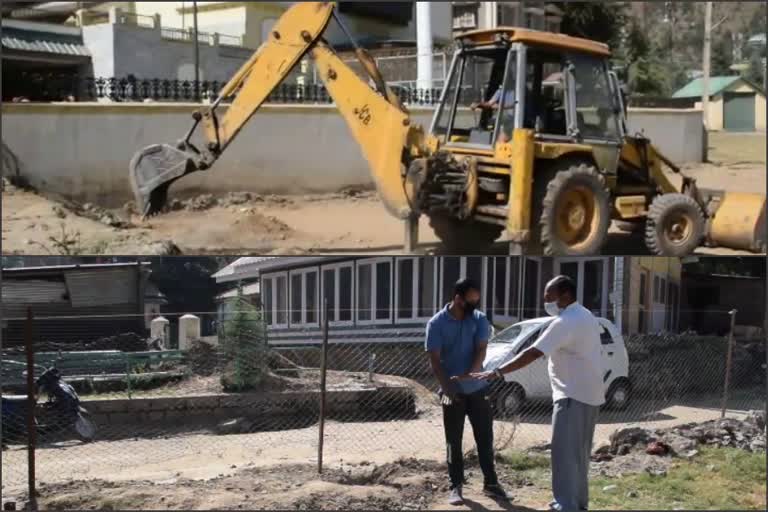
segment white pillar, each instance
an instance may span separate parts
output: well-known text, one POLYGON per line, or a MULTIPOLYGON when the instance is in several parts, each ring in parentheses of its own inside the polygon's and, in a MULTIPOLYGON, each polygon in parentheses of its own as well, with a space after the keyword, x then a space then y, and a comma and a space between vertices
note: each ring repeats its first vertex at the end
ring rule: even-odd
POLYGON ((498 24, 498 6, 496 1, 489 1, 487 2, 482 2, 481 5, 482 5, 481 9, 484 7, 482 20, 479 20, 479 28, 484 29, 493 29, 497 28, 498 24))
POLYGON ((179 320, 179 350, 187 350, 191 347, 191 343, 196 340, 199 340, 201 336, 201 327, 200 318, 190 314, 182 316, 179 320))
POLYGON ((150 326, 150 334, 152 339, 162 339, 161 344, 164 349, 170 346, 169 333, 169 321, 165 318, 161 316, 156 318, 151 321, 150 326))
POLYGON ((431 18, 431 6, 429 2, 423 1, 416 1, 416 8, 417 36, 417 88, 422 89, 428 89, 432 88, 433 52, 431 18))

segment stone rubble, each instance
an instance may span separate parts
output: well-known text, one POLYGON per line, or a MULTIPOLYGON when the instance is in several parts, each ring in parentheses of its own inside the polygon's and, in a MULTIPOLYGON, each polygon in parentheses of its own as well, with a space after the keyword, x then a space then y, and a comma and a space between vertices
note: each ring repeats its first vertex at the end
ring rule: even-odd
POLYGON ((766 451, 766 436, 765 411, 750 411, 744 420, 725 418, 699 423, 692 423, 664 429, 646 429, 638 427, 630 427, 618 430, 610 436, 610 444, 599 447, 594 453, 593 460, 598 461, 610 460, 614 457, 626 455, 643 450, 648 455, 691 458, 698 453, 697 447, 704 445, 737 448, 752 452, 766 451))

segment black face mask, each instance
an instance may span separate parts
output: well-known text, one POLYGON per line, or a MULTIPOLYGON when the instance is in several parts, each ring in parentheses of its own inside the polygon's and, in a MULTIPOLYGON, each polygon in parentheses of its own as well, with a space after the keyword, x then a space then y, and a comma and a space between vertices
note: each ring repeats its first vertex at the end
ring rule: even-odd
POLYGON ((464 302, 464 310, 465 314, 470 314, 474 312, 478 307, 480 303, 474 302, 464 302))

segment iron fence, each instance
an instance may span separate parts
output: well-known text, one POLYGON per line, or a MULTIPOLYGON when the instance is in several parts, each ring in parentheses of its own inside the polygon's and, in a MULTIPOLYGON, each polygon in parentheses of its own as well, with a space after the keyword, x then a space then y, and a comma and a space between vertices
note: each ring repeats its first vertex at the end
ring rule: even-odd
MULTIPOLYGON (((419 340, 425 327, 329 326, 326 334, 320 321, 284 332, 266 327, 259 311, 249 306, 236 306, 225 315, 209 312, 188 316, 166 315, 174 328, 150 335, 151 326, 139 333, 118 333, 107 339, 80 344, 73 333, 72 343, 48 343, 36 336, 47 322, 63 332, 79 333, 78 323, 94 320, 89 317, 38 317, 25 324, 29 327, 26 347, 32 347, 36 378, 49 367, 57 367, 65 381, 76 389, 97 430, 93 440, 85 443, 67 415, 53 415, 41 404, 35 409, 40 423, 35 449, 36 482, 52 486, 89 478, 122 479, 150 473, 157 479, 213 474, 254 463, 318 463, 321 456, 327 469, 370 460, 395 461, 401 458, 442 459, 444 450, 441 408, 436 393, 438 387, 419 340)), ((628 372, 624 396, 608 404, 601 413, 596 434, 596 446, 606 442, 611 433, 624 426, 665 427, 720 418, 729 346, 729 338, 684 334, 627 335, 628 372)), ((551 407, 545 360, 528 370, 512 374, 508 382, 490 387, 495 414, 494 443, 496 450, 527 449, 549 443, 551 407)), ((751 409, 765 410, 765 341, 734 340, 726 415, 738 418, 751 409)), ((25 409, 6 410, 4 403, 2 480, 3 496, 23 496, 28 485, 25 409)), ((28 348, 17 347, 3 351, 3 392, 25 396, 29 392, 25 373, 28 348)), ((466 427, 464 448, 472 456, 473 446, 471 428, 466 427)), ((622 350, 618 344, 607 347, 618 355, 622 350)), ((620 363, 613 370, 624 382, 620 363)), ((506 349, 504 343, 495 343, 494 350, 506 349)))
MULTIPOLYGON (((5 97, 3 101, 22 102, 88 102, 99 101, 122 102, 194 102, 199 87, 201 101, 211 101, 215 99, 226 82, 220 81, 207 81, 156 79, 142 79, 130 77, 83 77, 67 74, 38 74, 22 73, 15 81, 14 91, 24 91, 20 95, 5 97)), ((332 99, 323 85, 317 83, 304 85, 285 83, 275 88, 267 99, 267 103, 292 104, 332 104, 332 99)), ((392 88, 404 104, 417 105, 435 105, 440 99, 440 89, 421 89, 393 84, 392 88)), ((226 98, 225 103, 232 98, 226 98)))
MULTIPOLYGON (((213 80, 194 81, 157 78, 111 77, 86 77, 64 73, 35 73, 21 72, 8 89, 15 92, 5 94, 3 101, 22 102, 84 102, 103 101, 128 103, 135 102, 195 102, 199 84, 200 100, 208 102, 213 101, 226 82, 213 80)), ((332 100, 323 84, 310 76, 311 83, 282 83, 268 96, 267 103, 288 104, 331 104, 332 100)), ((436 87, 427 89, 418 89, 416 80, 401 78, 387 82, 405 105, 433 106, 440 102, 442 79, 434 80, 436 87)), ((694 107, 690 100, 684 99, 638 96, 628 97, 628 106, 638 108, 666 108, 683 109, 694 107)), ((382 65, 387 66, 387 58, 381 58, 382 65)), ((358 69, 352 64, 353 68, 362 75, 362 68, 358 69)), ((233 40, 226 44, 236 44, 233 40)))

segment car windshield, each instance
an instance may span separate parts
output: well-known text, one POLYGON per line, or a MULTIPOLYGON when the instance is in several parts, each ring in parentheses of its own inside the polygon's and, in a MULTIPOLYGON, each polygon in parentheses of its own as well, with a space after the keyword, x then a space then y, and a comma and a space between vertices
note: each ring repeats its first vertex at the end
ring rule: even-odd
POLYGON ((532 331, 540 327, 541 323, 527 323, 523 324, 515 324, 503 330, 490 341, 493 343, 503 343, 512 344, 528 335, 532 331))

